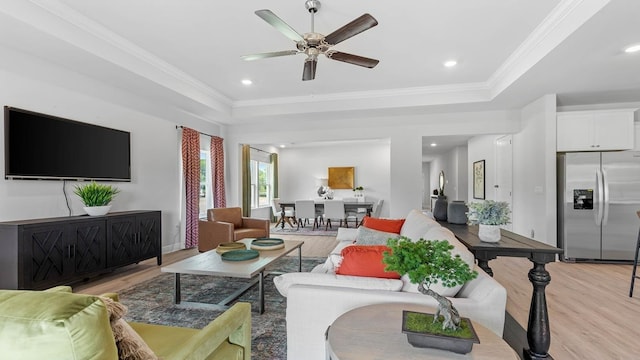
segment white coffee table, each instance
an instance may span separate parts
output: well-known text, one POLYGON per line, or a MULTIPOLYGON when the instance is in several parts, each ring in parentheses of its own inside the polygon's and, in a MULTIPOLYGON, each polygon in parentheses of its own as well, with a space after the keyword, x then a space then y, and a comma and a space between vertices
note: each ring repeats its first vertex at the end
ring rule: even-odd
MULTIPOLYGON (((295 250, 298 249, 298 271, 301 271, 301 248, 304 242, 295 240, 284 240, 285 247, 277 250, 261 250, 258 258, 242 261, 225 261, 214 249, 161 268, 161 272, 175 273, 175 284, 174 297, 175 303, 189 306, 221 308, 225 309, 229 303, 236 299, 258 283, 259 285, 259 314, 264 313, 264 280, 266 267, 295 250), (180 280, 180 274, 208 275, 212 276, 254 279, 254 280, 216 304, 209 304, 181 301, 180 280)), ((243 239, 239 241, 245 244, 248 250, 253 239, 243 239)))
POLYGON ((480 344, 474 344, 471 352, 467 354, 459 354, 442 350, 425 348, 416 348, 409 344, 405 334, 401 332, 402 316, 402 311, 406 310, 433 313, 434 309, 430 307, 413 304, 391 303, 369 305, 351 310, 338 317, 329 328, 326 335, 327 359, 336 360, 390 360, 423 359, 435 360, 458 359, 493 360, 519 360, 518 355, 506 342, 491 331, 474 321, 473 326, 480 339, 480 344))

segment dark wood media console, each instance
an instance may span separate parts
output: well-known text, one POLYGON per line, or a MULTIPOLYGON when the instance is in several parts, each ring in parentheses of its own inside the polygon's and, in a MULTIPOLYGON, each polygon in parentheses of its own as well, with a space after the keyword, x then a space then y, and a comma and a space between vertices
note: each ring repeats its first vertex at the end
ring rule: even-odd
POLYGON ((150 258, 157 257, 157 263, 161 266, 161 211, 127 211, 110 213, 104 216, 79 216, 0 222, 0 289, 43 289, 58 285, 66 285, 150 258))

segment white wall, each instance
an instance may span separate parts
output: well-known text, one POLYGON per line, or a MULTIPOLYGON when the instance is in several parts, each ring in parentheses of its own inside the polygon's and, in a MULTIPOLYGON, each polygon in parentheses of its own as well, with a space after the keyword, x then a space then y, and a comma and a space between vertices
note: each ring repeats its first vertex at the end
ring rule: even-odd
POLYGON ((439 188, 439 179, 440 171, 444 171, 445 179, 444 193, 448 201, 458 200, 467 201, 467 190, 468 182, 467 177, 468 173, 467 166, 467 146, 458 146, 434 158, 430 163, 430 173, 431 175, 429 187, 431 190, 425 193, 427 197, 431 195, 433 190, 439 188))
POLYGON ((431 182, 431 172, 430 168, 431 162, 422 162, 422 170, 423 188, 422 195, 423 193, 422 202, 422 209, 431 209, 431 203, 430 196, 432 195, 431 182))
MULTIPOLYGON (((231 204, 239 204, 239 185, 240 181, 239 160, 239 144, 251 144, 330 141, 341 140, 377 139, 390 138, 390 159, 389 172, 390 176, 389 217, 404 217, 411 209, 420 209, 422 205, 423 180, 421 175, 422 161, 422 136, 437 136, 475 134, 508 133, 518 132, 520 124, 519 119, 521 113, 512 111, 474 112, 437 114, 427 114, 416 116, 385 117, 364 119, 328 119, 318 123, 310 122, 304 118, 280 120, 266 124, 237 124, 228 127, 226 138, 230 180, 228 190, 228 198, 231 204)), ((363 164, 349 164, 356 167, 363 164)))
MULTIPOLYGON (((110 103, 88 94, 115 92, 134 103, 148 105, 148 100, 128 96, 124 90, 109 87, 62 68, 42 64, 35 61, 23 61, 20 74, 10 70, 0 69, 0 102, 6 105, 131 132, 131 159, 132 181, 112 183, 122 190, 112 203, 112 211, 137 210, 162 210, 162 243, 164 252, 179 248, 181 242, 178 226, 180 222, 180 186, 179 133, 176 129, 177 124, 190 126, 213 135, 219 131, 217 126, 183 118, 174 122, 110 103), (34 74, 47 72, 46 76, 60 79, 60 86, 48 84, 23 75, 30 72, 34 74)), ((0 178, 0 221, 69 216, 61 181, 7 180, 0 178)), ((80 200, 73 192, 74 182, 67 182, 66 189, 72 215, 84 214, 80 200)), ((4 139, 4 127, 0 127, 0 139, 4 139)), ((0 149, 0 158, 4 158, 4 145, 0 149)))
POLYGON ((522 113, 522 130, 513 136, 513 211, 516 215, 513 222, 513 231, 554 246, 557 244, 556 225, 556 101, 555 95, 547 95, 524 107, 522 113))
POLYGON ((468 141, 468 165, 470 169, 467 176, 468 182, 467 186, 468 192, 467 196, 469 202, 477 202, 482 200, 473 198, 473 172, 471 169, 473 163, 481 160, 485 160, 485 200, 495 200, 495 190, 494 192, 496 164, 495 142, 501 135, 488 135, 486 136, 479 136, 472 138, 468 141))
MULTIPOLYGON (((363 186, 366 200, 376 202, 380 199, 384 199, 381 216, 388 216, 389 212, 390 186, 390 145, 388 139, 361 143, 341 143, 330 146, 304 147, 298 148, 292 147, 279 150, 279 198, 289 200, 317 198, 317 179, 328 177, 328 167, 354 167, 354 186, 363 186)), ((337 198, 353 197, 354 193, 352 189, 343 190, 335 189, 333 195, 337 198)))
MULTIPOLYGON (((556 120, 556 106, 555 95, 547 95, 522 109, 522 129, 513 135, 513 193, 512 224, 514 232, 556 246, 556 240, 556 120)), ((476 136, 468 141, 468 158, 469 168, 476 161, 485 160, 485 199, 495 200, 495 193, 494 188, 496 176, 496 149, 495 142, 501 135, 476 136)), ((468 177, 469 201, 482 201, 473 198, 473 174, 470 170, 468 177)))

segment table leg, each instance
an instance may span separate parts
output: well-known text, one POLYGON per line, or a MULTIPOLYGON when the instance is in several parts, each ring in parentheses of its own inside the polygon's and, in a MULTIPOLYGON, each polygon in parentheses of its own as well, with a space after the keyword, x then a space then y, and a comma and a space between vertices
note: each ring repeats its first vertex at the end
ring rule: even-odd
POLYGON ((492 277, 494 275, 492 270, 489 266, 488 263, 489 261, 487 260, 477 259, 478 263, 478 266, 483 270, 489 275, 492 277))
POLYGON ((264 271, 261 271, 258 276, 259 276, 259 314, 263 314, 265 306, 264 301, 264 271))
POLYGON ((301 248, 301 246, 299 246, 298 249, 298 272, 302 272, 302 266, 301 268, 302 263, 301 248))
POLYGON ((281 229, 284 229, 285 225, 284 226, 285 220, 285 206, 281 205, 281 229))
POLYGON ((180 273, 175 273, 174 295, 174 303, 176 304, 180 304, 181 300, 181 295, 180 286, 181 288, 180 281, 180 273))
POLYGON ((532 259, 530 259, 534 264, 533 268, 529 271, 528 275, 529 279, 533 285, 533 290, 529 315, 527 334, 529 349, 523 349, 524 360, 554 359, 548 353, 550 346, 550 332, 547 307, 546 301, 545 288, 551 279, 550 274, 546 271, 544 262, 537 262, 532 259))

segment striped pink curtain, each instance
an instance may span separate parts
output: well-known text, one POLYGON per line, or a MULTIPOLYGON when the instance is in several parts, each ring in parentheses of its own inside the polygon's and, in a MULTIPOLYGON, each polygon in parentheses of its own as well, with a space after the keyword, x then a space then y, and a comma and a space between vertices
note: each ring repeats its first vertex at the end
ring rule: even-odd
POLYGON ((198 243, 199 198, 200 178, 200 133, 190 128, 183 127, 182 132, 182 157, 186 199, 186 215, 185 226, 186 230, 185 243, 186 248, 196 247, 198 243))
POLYGON ((214 208, 221 208, 226 207, 225 185, 224 180, 224 162, 223 139, 216 136, 211 136, 210 152, 212 175, 213 196, 214 208))

